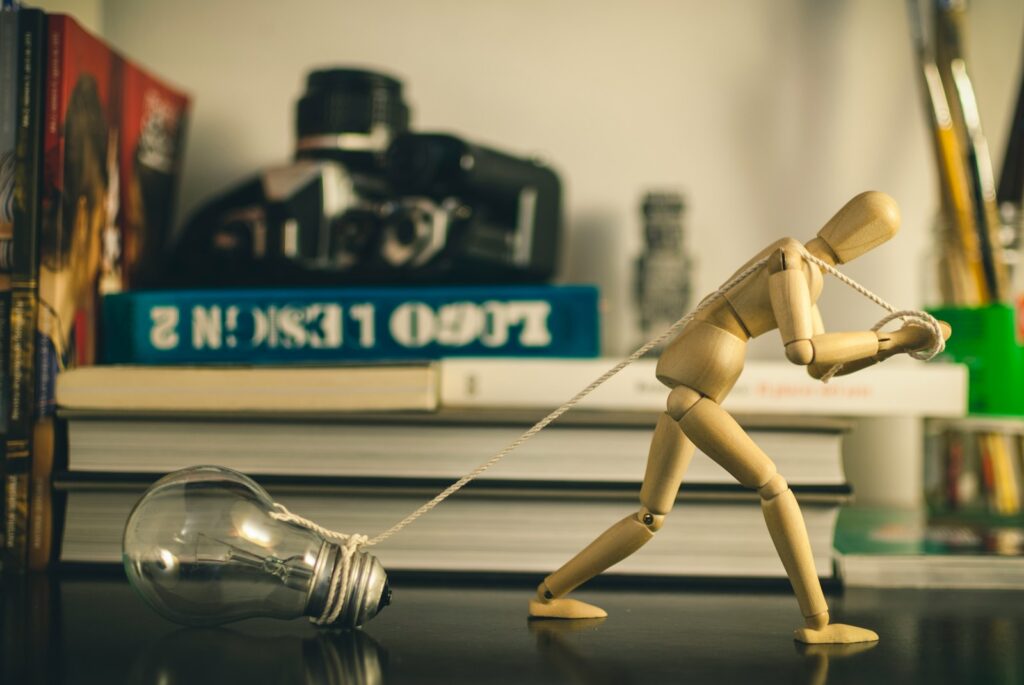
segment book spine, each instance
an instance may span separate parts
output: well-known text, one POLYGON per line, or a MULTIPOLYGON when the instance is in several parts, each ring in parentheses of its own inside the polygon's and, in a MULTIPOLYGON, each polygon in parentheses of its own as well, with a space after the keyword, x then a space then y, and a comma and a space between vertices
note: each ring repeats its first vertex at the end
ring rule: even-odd
POLYGON ((28 568, 32 570, 45 570, 50 562, 52 553, 54 529, 52 488, 51 481, 55 459, 55 419, 51 416, 38 419, 34 426, 30 478, 30 508, 28 556, 28 568))
MULTIPOLYGON (((54 325, 53 310, 59 307, 56 295, 51 289, 48 303, 42 286, 45 282, 39 264, 47 254, 54 263, 60 263, 59 251, 74 249, 77 245, 62 245, 60 223, 64 220, 62 198, 50 192, 51 188, 62 188, 64 167, 65 141, 63 116, 65 110, 67 71, 66 56, 69 18, 54 14, 47 17, 48 49, 45 79, 46 89, 45 123, 43 137, 43 185, 46 192, 41 199, 40 233, 37 242, 37 284, 34 376, 29 380, 34 389, 34 409, 31 413, 29 535, 27 553, 27 567, 32 570, 43 570, 49 565, 53 538, 51 482, 54 459, 53 420, 49 408, 54 406, 53 391, 56 373, 60 366, 59 354, 52 341, 61 334, 48 330, 54 325), (49 311, 51 315, 44 318, 39 308, 49 311)), ((58 317, 56 325, 61 325, 58 317)))
POLYGON ((502 287, 368 288, 309 290, 128 292, 105 296, 102 307, 107 341, 102 357, 106 363, 137 364, 226 363, 271 364, 395 360, 426 360, 452 356, 593 357, 599 352, 598 293, 593 286, 506 286, 502 287))
MULTIPOLYGON (((10 249, 13 226, 13 194, 15 149, 17 141, 16 134, 18 79, 18 37, 17 14, 13 11, 0 11, 0 449, 6 448, 8 408, 10 398, 8 353, 10 294, 10 261, 4 257, 10 249)), ((3 566, 5 526, 0 524, 0 570, 3 566)), ((6 521, 4 498, 0 496, 0 522, 6 521)), ((0 483, 5 472, 2 459, 0 459, 0 483)))
POLYGON ((1022 490, 1021 475, 1017 467, 1020 460, 1018 452, 1018 436, 1011 433, 1004 433, 1002 436, 1004 460, 1004 468, 1008 485, 1010 515, 1018 515, 1022 509, 1022 490))
POLYGON ((65 158, 66 138, 75 134, 66 132, 70 122, 64 119, 69 87, 66 81, 74 76, 68 72, 65 53, 68 35, 68 17, 54 14, 47 18, 48 38, 45 123, 43 138, 44 164, 39 237, 36 242, 37 303, 35 340, 34 397, 34 417, 52 414, 54 377, 63 362, 58 347, 63 330, 74 327, 74 318, 60 315, 62 294, 54 287, 55 273, 61 271, 64 256, 79 246, 74 237, 64 237, 61 225, 65 220, 64 185, 66 181, 65 158))
POLYGON ((1004 516, 1011 516, 1017 514, 1020 510, 1019 495, 1013 474, 1008 436, 1002 432, 990 435, 993 446, 994 461, 994 468, 997 481, 997 491, 999 496, 997 513, 1004 516))
MULTIPOLYGON (((1 275, 0 280, 0 450, 0 454, 5 454, 9 435, 9 423, 11 391, 10 363, 9 359, 11 288, 9 275, 1 275)), ((5 497, 0 497, 0 521, 6 522, 6 506, 5 497)), ((5 459, 0 459, 0 480, 5 482, 6 470, 5 459)), ((6 525, 0 527, 0 550, 4 549, 6 525)), ((0 570, 4 567, 4 554, 0 551, 0 570)))
POLYGON ((38 243, 42 173, 42 119, 44 100, 45 15, 39 10, 21 9, 18 16, 18 85, 17 138, 15 172, 14 233, 10 322, 10 353, 11 397, 5 467, 5 568, 23 571, 27 562, 29 481, 34 381, 34 345, 37 309, 38 243))
POLYGON ((975 436, 978 450, 982 488, 988 509, 993 512, 998 511, 997 494, 997 487, 989 438, 987 433, 980 433, 975 436))
POLYGON ((964 503, 961 497, 961 482, 964 466, 964 451, 963 434, 951 430, 948 435, 946 461, 946 483, 947 501, 949 508, 955 510, 961 508, 964 503))

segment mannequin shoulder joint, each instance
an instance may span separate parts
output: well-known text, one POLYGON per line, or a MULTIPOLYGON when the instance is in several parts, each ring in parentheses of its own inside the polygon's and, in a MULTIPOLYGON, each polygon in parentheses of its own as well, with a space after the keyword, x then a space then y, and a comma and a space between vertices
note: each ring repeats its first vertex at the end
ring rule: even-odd
POLYGON ((769 261, 769 267, 771 272, 801 269, 803 266, 803 246, 798 240, 791 238, 786 238, 779 242, 769 261))

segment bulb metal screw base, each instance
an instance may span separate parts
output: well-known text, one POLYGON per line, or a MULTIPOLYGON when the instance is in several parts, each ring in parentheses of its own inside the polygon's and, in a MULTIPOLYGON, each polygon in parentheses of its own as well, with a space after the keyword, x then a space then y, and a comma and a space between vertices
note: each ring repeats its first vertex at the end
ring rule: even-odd
MULTIPOLYGON (((347 571, 347 583, 339 573, 337 593, 345 586, 345 596, 332 599, 334 604, 340 603, 342 607, 337 619, 330 623, 331 627, 352 628, 365 624, 391 602, 391 591, 385 570, 376 557, 364 551, 357 551, 351 558, 347 571)), ((315 620, 324 615, 331 592, 331 586, 337 566, 343 563, 343 551, 339 545, 325 541, 318 558, 308 601, 304 614, 315 620)))

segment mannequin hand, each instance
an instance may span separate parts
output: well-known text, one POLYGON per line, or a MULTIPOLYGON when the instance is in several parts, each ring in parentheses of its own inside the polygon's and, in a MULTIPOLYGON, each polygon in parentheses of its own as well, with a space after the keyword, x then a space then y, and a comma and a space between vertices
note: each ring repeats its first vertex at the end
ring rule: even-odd
MULTIPOLYGON (((929 348, 933 343, 931 329, 916 323, 906 323, 902 328, 891 332, 878 332, 879 346, 878 359, 883 360, 899 353, 912 352, 929 348)), ((940 321, 939 324, 944 340, 948 340, 951 334, 951 328, 948 323, 940 321)))

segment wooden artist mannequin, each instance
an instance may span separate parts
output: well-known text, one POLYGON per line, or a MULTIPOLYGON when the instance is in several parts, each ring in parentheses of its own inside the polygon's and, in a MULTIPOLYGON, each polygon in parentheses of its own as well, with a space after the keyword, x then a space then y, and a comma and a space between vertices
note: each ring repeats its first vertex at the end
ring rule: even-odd
POLYGON ((757 490, 769 532, 790 580, 806 624, 795 632, 795 639, 807 643, 852 643, 878 640, 874 631, 831 622, 813 560, 805 524, 793 492, 768 456, 749 437, 731 415, 720 406, 742 371, 748 339, 778 328, 789 361, 808 367, 809 374, 819 379, 836 364, 844 364, 838 374, 853 372, 896 354, 925 348, 932 342, 930 330, 910 323, 893 332, 870 331, 826 333, 816 303, 823 286, 822 269, 804 258, 805 251, 831 265, 843 264, 893 237, 899 226, 899 211, 893 199, 879 192, 866 192, 849 201, 805 246, 793 238, 781 239, 764 249, 736 273, 767 257, 766 263, 713 301, 688 323, 660 357, 655 374, 670 390, 666 409, 655 429, 641 491, 639 511, 618 522, 542 582, 528 608, 532 617, 579 619, 606 616, 601 608, 564 597, 573 589, 638 550, 655 535, 673 504, 696 445, 746 487, 757 490))

